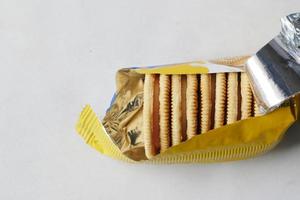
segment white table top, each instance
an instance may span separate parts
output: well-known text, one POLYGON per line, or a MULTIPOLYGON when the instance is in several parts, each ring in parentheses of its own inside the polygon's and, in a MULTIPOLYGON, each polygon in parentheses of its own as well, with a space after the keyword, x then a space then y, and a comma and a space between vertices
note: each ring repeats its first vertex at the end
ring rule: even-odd
POLYGON ((162 199, 277 199, 295 198, 299 196, 300 180, 300 140, 300 125, 292 127, 283 141, 274 151, 257 158, 245 161, 199 165, 132 165, 116 161, 100 154, 85 144, 75 131, 74 127, 80 111, 86 103, 90 103, 100 116, 103 116, 115 88, 114 78, 116 70, 123 66, 135 66, 154 65, 249 54, 254 53, 277 34, 280 28, 280 17, 300 9, 300 0, 279 0, 225 1, 209 0, 205 1, 193 0, 152 1, 134 0, 130 1, 76 0, 19 1, 15 0, 0 0, 0 111, 0 199, 162 199))

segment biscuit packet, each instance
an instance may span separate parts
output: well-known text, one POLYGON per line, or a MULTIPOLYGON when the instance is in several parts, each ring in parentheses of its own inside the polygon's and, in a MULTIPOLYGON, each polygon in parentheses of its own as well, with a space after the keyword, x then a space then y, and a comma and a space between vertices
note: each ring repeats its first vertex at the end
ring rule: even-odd
MULTIPOLYGON (((134 163, 188 163, 215 162, 247 159, 265 153, 273 148, 280 142, 286 131, 298 118, 299 108, 300 75, 299 52, 290 46, 300 41, 291 41, 296 39, 291 34, 299 29, 293 28, 286 38, 287 32, 282 32, 255 55, 251 57, 245 56, 209 61, 201 61, 169 65, 134 68, 125 68, 118 71, 116 77, 117 90, 104 117, 101 122, 88 104, 82 111, 76 127, 78 133, 88 144, 100 152, 116 159, 134 163)), ((294 27, 300 16, 296 13, 282 19, 283 31, 294 27)))

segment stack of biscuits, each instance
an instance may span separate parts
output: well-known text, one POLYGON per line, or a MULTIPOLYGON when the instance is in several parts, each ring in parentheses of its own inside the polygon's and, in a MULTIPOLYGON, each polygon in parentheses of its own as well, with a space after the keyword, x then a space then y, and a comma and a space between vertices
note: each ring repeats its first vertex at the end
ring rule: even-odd
POLYGON ((197 74, 180 75, 171 75, 149 74, 145 74, 144 88, 143 125, 143 132, 146 158, 151 158, 159 153, 163 152, 167 149, 191 138, 196 135, 205 133, 210 130, 218 128, 224 125, 233 123, 259 114, 248 79, 246 74, 242 72, 231 72, 227 73, 207 74, 195 75, 197 74))

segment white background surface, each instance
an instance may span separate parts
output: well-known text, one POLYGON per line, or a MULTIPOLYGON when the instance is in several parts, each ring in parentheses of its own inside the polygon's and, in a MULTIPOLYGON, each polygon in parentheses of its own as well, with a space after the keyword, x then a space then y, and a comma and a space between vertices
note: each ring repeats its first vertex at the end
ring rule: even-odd
POLYGON ((0 199, 158 199, 286 199, 299 197, 300 179, 300 144, 299 125, 292 127, 283 142, 273 151, 263 156, 246 161, 200 165, 133 165, 115 161, 100 154, 85 144, 75 131, 74 127, 80 111, 86 103, 90 103, 100 116, 103 116, 114 90, 114 78, 116 70, 122 66, 133 66, 163 64, 249 54, 255 52, 278 33, 280 26, 280 17, 292 12, 299 11, 300 5, 299 0, 236 1, 196 0, 183 1, 175 0, 166 1, 66 0, 19 0, 0 0, 0 166, 0 199))

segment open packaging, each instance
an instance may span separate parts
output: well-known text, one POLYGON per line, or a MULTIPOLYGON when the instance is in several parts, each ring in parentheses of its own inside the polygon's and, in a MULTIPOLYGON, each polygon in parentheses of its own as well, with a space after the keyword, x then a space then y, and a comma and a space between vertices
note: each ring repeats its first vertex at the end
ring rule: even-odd
POLYGON ((119 70, 116 77, 117 90, 102 123, 90 106, 86 106, 82 112, 76 127, 78 132, 88 144, 100 152, 117 159, 134 163, 174 163, 213 162, 246 159, 267 152, 278 144, 289 127, 298 119, 299 111, 300 74, 300 13, 295 13, 282 18, 282 32, 272 40, 252 57, 247 56, 215 60, 207 62, 202 61, 169 65, 138 68, 127 68, 119 70))

